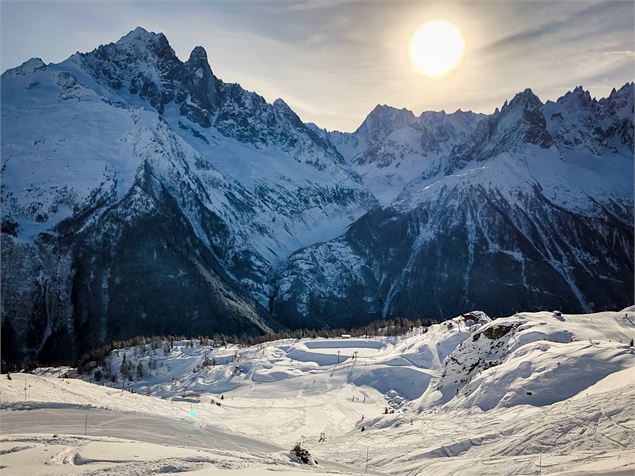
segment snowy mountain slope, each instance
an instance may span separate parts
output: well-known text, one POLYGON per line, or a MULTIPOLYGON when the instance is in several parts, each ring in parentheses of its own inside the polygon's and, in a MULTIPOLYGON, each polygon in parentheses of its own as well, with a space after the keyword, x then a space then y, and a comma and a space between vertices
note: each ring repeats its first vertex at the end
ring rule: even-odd
POLYGON ((262 97, 214 78, 202 47, 195 48, 188 62, 180 62, 164 36, 138 28, 117 42, 51 66, 34 59, 2 75, 2 129, 3 328, 22 344, 10 353, 12 359, 65 359, 105 340, 138 334, 209 332, 245 333, 267 331, 272 323, 265 310, 270 292, 266 279, 272 267, 300 247, 339 235, 351 222, 377 203, 334 148, 306 127, 281 99, 268 105, 262 97), (133 316, 132 325, 122 324, 133 316))
MULTIPOLYGON (((230 203, 228 197, 242 192, 209 167, 197 167, 218 185, 206 194, 199 178, 194 180, 186 173, 197 161, 198 156, 151 113, 119 108, 121 129, 97 128, 89 122, 83 131, 81 144, 73 144, 71 139, 78 131, 67 134, 52 120, 53 133, 42 128, 44 142, 52 142, 51 150, 42 155, 21 151, 6 154, 5 171, 10 179, 3 183, 6 200, 12 200, 22 190, 34 195, 29 209, 4 206, 5 220, 16 218, 17 230, 3 237, 3 336, 7 357, 38 355, 43 359, 68 358, 109 338, 147 332, 168 332, 176 326, 188 332, 260 331, 269 327, 261 318, 262 311, 228 275, 214 249, 227 230, 212 208, 203 206, 212 200, 218 205, 230 203), (121 144, 123 151, 102 157, 91 155, 96 143, 121 144), (23 221, 38 222, 43 214, 41 230, 52 227, 51 231, 35 237, 24 234, 23 221), (59 223, 46 223, 58 202, 71 212, 59 223), (210 308, 222 312, 225 322, 210 319, 210 308), (38 166, 48 167, 59 174, 46 175, 36 170, 38 166), (179 301, 165 289, 176 291, 186 301, 179 301), (32 181, 34 177, 50 180, 39 186, 32 181), (179 203, 187 202, 198 214, 191 213, 179 203), (65 173, 80 175, 66 182, 65 173), (175 313, 182 319, 174 322, 175 313)), ((104 102, 86 100, 75 106, 73 114, 101 119, 98 113, 104 102)), ((38 112, 24 109, 2 131, 20 138, 21 120, 30 121, 38 112)), ((11 146, 29 145, 26 137, 22 143, 15 139, 11 146)), ((38 106, 46 111, 47 105, 41 99, 38 106)))
POLYGON ((443 373, 431 385, 421 400, 424 406, 436 405, 451 401, 450 407, 477 407, 484 410, 522 405, 544 406, 573 397, 610 374, 632 368, 633 349, 624 345, 630 342, 632 331, 627 313, 603 313, 596 315, 559 315, 549 312, 520 313, 508 318, 501 318, 475 329, 469 337, 456 347, 444 362, 443 373))
MULTIPOLYGON (((368 471, 380 474, 411 474, 423 471, 444 474, 525 474, 540 471, 551 474, 579 469, 583 459, 589 471, 631 470, 635 462, 629 455, 635 436, 633 408, 635 356, 629 343, 635 332, 635 313, 628 311, 578 315, 546 312, 528 313, 492 320, 483 313, 473 312, 424 329, 418 328, 400 337, 280 340, 251 347, 203 345, 181 341, 121 349, 112 353, 104 366, 93 366, 85 381, 55 377, 64 370, 41 370, 38 375, 12 374, 12 380, 0 380, 2 409, 46 409, 54 405, 58 413, 67 405, 84 405, 94 407, 120 412, 132 412, 141 418, 162 417, 166 428, 180 428, 178 436, 199 425, 202 436, 214 431, 243 434, 285 448, 299 441, 320 461, 347 464, 345 474, 364 473, 368 453, 368 471), (121 391, 124 354, 133 378, 123 386, 135 392, 121 391), (108 367, 117 382, 106 379, 108 367), (27 384, 27 404, 24 403, 24 380, 27 384), (94 381, 97 372, 102 372, 102 381, 94 381), (141 362, 142 376, 135 373, 141 362)), ((99 436, 99 425, 92 425, 90 435, 99 436)))
MULTIPOLYGON (((479 122, 471 138, 453 150, 437 176, 422 175, 409 182, 391 204, 372 211, 353 223, 345 234, 335 240, 297 251, 279 271, 273 308, 275 316, 288 323, 301 316, 310 324, 362 320, 367 316, 424 316, 437 319, 477 306, 502 315, 523 308, 533 309, 565 307, 580 310, 600 309, 616 304, 625 305, 632 299, 633 273, 633 185, 632 120, 633 87, 630 83, 601 101, 593 101, 592 121, 584 127, 577 126, 584 141, 577 142, 550 135, 556 126, 544 118, 542 110, 567 110, 570 106, 570 94, 544 107, 531 91, 522 92, 495 114, 479 122), (321 263, 342 263, 336 275, 321 263), (491 286, 490 282, 501 282, 505 288, 491 286)), ((579 105, 576 114, 586 114, 579 105)))

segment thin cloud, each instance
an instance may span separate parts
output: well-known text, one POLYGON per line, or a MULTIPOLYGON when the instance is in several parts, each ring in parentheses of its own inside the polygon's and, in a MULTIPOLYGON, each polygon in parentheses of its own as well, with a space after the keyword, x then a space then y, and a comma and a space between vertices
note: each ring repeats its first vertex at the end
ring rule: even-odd
MULTIPOLYGON (((581 10, 571 12, 567 15, 552 19, 540 25, 527 29, 523 31, 515 32, 491 42, 480 49, 479 52, 486 54, 494 54, 500 52, 501 50, 512 51, 519 46, 524 46, 537 40, 560 35, 565 31, 569 30, 576 32, 580 35, 590 35, 588 30, 583 32, 579 31, 579 25, 589 20, 597 23, 599 19, 605 17, 607 13, 613 16, 616 11, 616 6, 625 6, 630 7, 632 16, 633 3, 629 2, 606 1, 591 5, 581 10)), ((542 10, 549 6, 536 1, 536 8, 542 10)), ((548 12, 546 11, 545 17, 548 17, 548 12)), ((632 17, 630 23, 632 27, 632 17)))

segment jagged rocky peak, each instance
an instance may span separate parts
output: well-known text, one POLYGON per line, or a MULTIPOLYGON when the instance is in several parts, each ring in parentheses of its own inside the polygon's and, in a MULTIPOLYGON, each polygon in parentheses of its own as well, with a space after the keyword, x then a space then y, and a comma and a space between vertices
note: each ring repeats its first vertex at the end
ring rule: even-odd
MULTIPOLYGON (((576 88, 559 97, 555 103, 563 107, 568 111, 574 111, 582 109, 586 109, 593 106, 596 101, 591 97, 590 93, 581 86, 577 86, 576 88)), ((553 102, 548 101, 548 105, 553 102)))
POLYGON ((137 41, 142 41, 153 38, 158 34, 151 32, 140 26, 138 26, 133 30, 132 30, 117 41, 117 43, 121 43, 137 41))
POLYGON ((23 63, 19 66, 8 70, 3 73, 3 76, 7 75, 8 76, 24 75, 33 73, 34 72, 46 68, 46 65, 39 56, 28 60, 23 63))
POLYGON ((198 79, 202 79, 210 76, 214 76, 212 72, 211 67, 209 63, 207 53, 203 46, 196 46, 190 54, 189 58, 185 64, 188 67, 193 70, 198 70, 197 75, 198 79))
POLYGON ((584 98, 585 101, 591 101, 592 99, 590 94, 588 90, 585 90, 581 85, 577 85, 571 93, 579 97, 584 98))
POLYGON ((617 91, 614 87, 609 96, 600 100, 599 104, 605 109, 605 113, 611 115, 616 115, 622 118, 632 120, 634 104, 635 87, 635 83, 631 82, 627 82, 617 91))
MULTIPOLYGON (((167 38, 163 33, 150 32, 141 27, 137 28, 118 40, 114 45, 118 51, 124 50, 133 55, 140 55, 150 61, 156 59, 159 69, 166 70, 165 66, 173 67, 182 64, 176 55, 167 38)), ((104 46, 100 46, 97 50, 101 49, 107 51, 109 45, 104 46)))
POLYGON ((206 51, 202 46, 196 46, 191 52, 188 60, 184 65, 186 69, 192 74, 195 81, 199 83, 211 80, 218 81, 218 80, 213 73, 209 63, 206 51))
POLYGON ((426 111, 421 113, 417 119, 416 124, 420 127, 433 128, 435 134, 439 134, 442 136, 453 135, 461 130, 465 132, 471 131, 474 125, 480 120, 487 116, 483 114, 475 113, 471 111, 464 111, 460 109, 454 112, 447 113, 443 110, 439 111, 426 111))
POLYGON ((509 152, 524 148, 528 144, 534 144, 546 149, 553 145, 553 139, 547 129, 547 122, 543 113, 544 105, 531 89, 527 88, 513 97, 511 101, 505 101, 501 108, 496 110, 493 114, 478 122, 467 140, 455 148, 451 155, 446 172, 450 173, 462 167, 468 162, 486 160, 503 152, 509 152))
POLYGON ((286 102, 281 98, 274 99, 273 106, 280 110, 290 110, 290 108, 286 102))
POLYGON ((278 98, 272 103, 273 107, 290 121, 296 127, 305 127, 298 115, 297 115, 283 99, 278 98))
POLYGON ((147 100, 158 112, 162 113, 165 105, 175 98, 175 82, 181 75, 183 64, 178 58, 163 33, 154 33, 138 27, 116 42, 100 46, 91 52, 80 55, 80 59, 85 68, 89 70, 96 79, 116 91, 121 90, 127 90, 130 94, 137 95, 147 100))
POLYGON ((181 102, 180 112, 191 120, 205 127, 210 127, 212 122, 212 115, 218 108, 221 101, 220 81, 214 75, 209 64, 206 51, 202 46, 196 46, 192 51, 188 60, 184 65, 184 71, 181 79, 183 86, 177 97, 177 101, 181 102), (191 100, 188 102, 188 95, 191 100))
POLYGON ((633 97, 633 95, 635 88, 635 82, 630 81, 632 82, 627 82, 617 90, 613 88, 608 98, 611 98, 616 96, 626 96, 630 95, 630 97, 633 97))
POLYGON ((377 141, 387 136, 393 131, 411 124, 415 119, 415 115, 409 110, 405 108, 399 109, 385 105, 377 105, 366 118, 360 126, 354 133, 364 135, 371 141, 377 141))
POLYGON ((118 40, 115 45, 119 47, 142 49, 146 49, 155 45, 166 44, 169 46, 166 36, 162 33, 151 32, 139 26, 118 40))
POLYGON ((555 102, 547 101, 544 106, 543 113, 547 121, 547 129, 554 139, 559 144, 569 148, 578 147, 584 144, 590 145, 598 131, 597 124, 597 101, 591 97, 588 91, 584 90, 581 86, 577 87, 558 98, 555 102))
POLYGON ((599 123, 602 129, 602 138, 612 143, 614 147, 621 148, 625 147, 625 153, 632 153, 634 141, 633 138, 633 117, 635 112, 634 103, 635 88, 633 82, 629 82, 624 85, 618 90, 613 90, 609 96, 598 101, 599 109, 599 123))
POLYGON ((201 46, 200 45, 195 47, 194 48, 190 54, 189 59, 190 62, 203 61, 207 63, 208 59, 206 50, 201 46))
POLYGON ((509 103, 505 102, 500 111, 494 118, 498 121, 497 130, 505 136, 520 134, 523 142, 538 145, 543 148, 549 148, 553 143, 553 139, 547 130, 547 126, 545 118, 543 114, 543 104, 529 87, 523 91, 515 95, 509 103))
POLYGON ((556 102, 548 101, 544 107, 544 114, 547 121, 547 128, 556 142, 569 148, 584 147, 595 151, 599 154, 601 149, 608 146, 614 151, 625 148, 624 153, 631 153, 633 138, 633 83, 627 83, 618 90, 614 89, 608 97, 597 100, 591 97, 590 93, 579 86, 559 98, 556 102))
POLYGON ((208 61, 208 54, 202 46, 195 46, 186 62, 179 60, 163 34, 150 32, 139 27, 116 42, 101 46, 89 53, 80 56, 82 63, 95 79, 111 88, 114 94, 122 94, 122 100, 127 101, 128 94, 139 97, 161 114, 171 105, 176 106, 181 116, 203 128, 214 128, 223 135, 234 138, 241 142, 269 146, 276 145, 303 161, 314 163, 341 161, 333 146, 306 128, 297 115, 284 103, 270 104, 260 95, 244 90, 239 84, 225 83, 214 75, 208 61))
POLYGON ((514 110, 533 110, 542 107, 543 104, 539 98, 533 92, 529 87, 523 91, 516 94, 509 103, 506 100, 501 109, 501 113, 508 113, 514 110))

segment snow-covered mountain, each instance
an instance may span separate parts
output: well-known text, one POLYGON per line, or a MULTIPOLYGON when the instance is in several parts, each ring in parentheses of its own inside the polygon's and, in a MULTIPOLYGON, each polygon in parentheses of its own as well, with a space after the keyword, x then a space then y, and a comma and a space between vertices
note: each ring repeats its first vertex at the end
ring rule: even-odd
MULTIPOLYGON (((627 304, 633 295, 633 86, 631 82, 598 102, 579 88, 556 101, 544 104, 529 90, 520 93, 489 117, 472 119, 473 130, 436 163, 406 184, 393 201, 362 216, 339 238, 303 249, 292 255, 279 271, 273 307, 275 316, 291 326, 288 316, 303 315, 309 325, 343 324, 373 316, 399 316, 439 318, 478 306, 499 315, 521 308, 558 308, 588 310, 627 304)), ((335 142, 354 163, 367 159, 372 168, 371 184, 376 184, 384 169, 381 155, 347 154, 345 146, 349 142, 363 148, 366 139, 356 141, 356 136, 377 138, 370 150, 383 141, 386 134, 368 134, 369 128, 361 128, 346 141, 335 142)), ((403 131, 402 125, 413 120, 393 110, 386 122, 403 131)), ((387 154, 388 160, 404 162, 410 157, 408 152, 404 156, 387 154)), ((421 143, 404 139, 404 149, 421 143)), ((385 179, 392 180, 394 171, 387 169, 385 179)), ((412 156, 426 163, 427 157, 423 154, 412 156)))
POLYGON ((165 36, 137 28, 120 40, 49 66, 36 58, 2 74, 2 333, 6 359, 56 360, 70 358, 101 342, 143 334, 263 333, 280 326, 348 326, 381 316, 446 317, 477 306, 498 315, 522 308, 588 310, 630 303, 633 283, 633 83, 598 101, 579 87, 555 102, 543 103, 528 89, 492 114, 426 112, 417 117, 409 111, 379 105, 354 133, 329 132, 302 121, 281 98, 269 104, 261 96, 215 77, 204 49, 196 46, 186 62, 178 59, 165 36))
POLYGON ((268 271, 298 248, 341 234, 345 227, 377 203, 331 144, 309 130, 281 99, 269 105, 261 96, 215 78, 202 48, 196 46, 187 62, 179 61, 164 35, 138 28, 118 41, 85 54, 77 53, 62 63, 46 65, 36 58, 2 75, 2 211, 3 233, 2 260, 3 334, 11 344, 6 358, 65 358, 105 340, 137 334, 194 333, 260 333, 274 326, 265 309, 270 292, 267 282, 268 271))
POLYGON ((388 204, 396 197, 406 184, 414 178, 422 176, 427 177, 434 176, 447 167, 447 160, 454 147, 464 143, 476 127, 487 116, 470 112, 458 111, 448 114, 444 112, 424 112, 418 117, 406 109, 399 110, 385 105, 376 107, 354 133, 325 132, 326 137, 332 142, 350 165, 363 179, 365 184, 383 204, 388 204))

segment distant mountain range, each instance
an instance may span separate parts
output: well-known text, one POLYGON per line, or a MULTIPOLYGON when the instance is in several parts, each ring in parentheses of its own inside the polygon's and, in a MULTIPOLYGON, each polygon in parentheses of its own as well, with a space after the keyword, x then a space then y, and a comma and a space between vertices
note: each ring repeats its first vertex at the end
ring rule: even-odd
POLYGON ((143 334, 257 334, 280 328, 352 326, 376 318, 402 316, 441 320, 477 307, 495 316, 523 309, 561 308, 580 311, 625 307, 633 300, 633 82, 597 101, 580 87, 544 105, 528 88, 492 114, 425 112, 418 117, 408 110, 378 105, 354 133, 331 132, 304 123, 281 98, 269 104, 259 95, 215 77, 203 48, 196 46, 185 63, 178 59, 165 36, 138 28, 116 42, 49 66, 35 58, 2 74, 2 329, 3 359, 55 361, 72 358, 103 342, 143 334))

